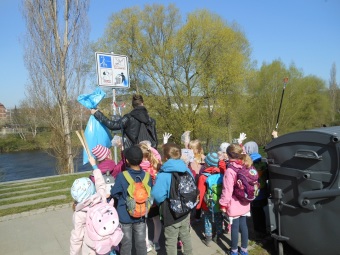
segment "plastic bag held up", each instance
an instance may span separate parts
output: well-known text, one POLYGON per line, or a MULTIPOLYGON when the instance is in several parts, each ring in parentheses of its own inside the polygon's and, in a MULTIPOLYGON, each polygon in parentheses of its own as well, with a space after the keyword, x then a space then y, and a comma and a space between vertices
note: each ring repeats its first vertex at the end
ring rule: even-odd
POLYGON ((184 144, 186 147, 187 147, 190 141, 190 132, 192 131, 185 131, 181 136, 181 140, 184 144))
POLYGON ((87 94, 79 95, 77 99, 79 103, 89 109, 95 109, 101 100, 105 97, 106 93, 98 87, 93 93, 89 94, 87 94))
MULTIPOLYGON (((108 148, 111 148, 112 144, 111 145, 112 136, 108 129, 98 121, 96 119, 93 115, 91 115, 86 126, 84 133, 87 144, 91 154, 94 157, 91 151, 95 146, 99 144, 108 148)), ((78 102, 87 108, 90 109, 96 108, 100 101, 104 98, 106 94, 98 87, 92 94, 86 95, 82 95, 78 96, 78 102)), ((83 150, 83 163, 84 165, 89 162, 87 154, 85 150, 83 150)))

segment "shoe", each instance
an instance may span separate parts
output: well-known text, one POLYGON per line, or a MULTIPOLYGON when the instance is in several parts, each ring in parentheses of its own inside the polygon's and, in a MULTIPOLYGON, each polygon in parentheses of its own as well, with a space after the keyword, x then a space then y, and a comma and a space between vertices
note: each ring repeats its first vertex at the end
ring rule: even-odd
POLYGON ((147 246, 147 252, 148 254, 151 250, 152 252, 153 247, 151 243, 149 242, 147 246))
POLYGON ((180 251, 182 250, 183 245, 182 241, 179 240, 177 243, 177 250, 180 251))
POLYGON ((232 255, 238 255, 238 252, 233 252, 231 249, 229 254, 232 255))
POLYGON ((203 240, 201 241, 208 247, 212 246, 211 245, 212 237, 210 236, 205 236, 207 237, 203 240))
POLYGON ((216 234, 213 238, 212 240, 216 243, 218 243, 220 239, 220 236, 216 234))
POLYGON ((240 250, 240 254, 243 255, 248 255, 248 252, 246 252, 242 250, 240 250))
POLYGON ((153 247, 155 251, 161 250, 159 249, 161 248, 158 242, 154 242, 156 243, 153 243, 153 247))

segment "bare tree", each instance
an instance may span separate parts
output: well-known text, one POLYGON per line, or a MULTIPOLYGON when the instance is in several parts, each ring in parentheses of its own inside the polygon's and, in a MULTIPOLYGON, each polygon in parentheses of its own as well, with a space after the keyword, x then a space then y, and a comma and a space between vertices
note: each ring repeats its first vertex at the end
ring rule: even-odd
POLYGON ((336 64, 334 63, 333 62, 332 67, 330 73, 329 90, 330 94, 331 112, 331 121, 333 122, 335 121, 335 117, 337 113, 337 97, 338 89, 336 79, 336 64))
POLYGON ((87 15, 89 0, 23 0, 23 15, 25 19, 27 31, 24 43, 25 55, 25 63, 29 73, 30 82, 27 89, 28 93, 28 99, 34 102, 34 106, 42 111, 41 117, 47 122, 52 131, 51 143, 52 151, 58 162, 57 169, 58 173, 74 173, 74 167, 73 163, 74 153, 72 150, 71 135, 73 120, 76 116, 73 112, 76 99, 83 87, 84 81, 78 78, 83 71, 83 55, 88 42, 88 28, 87 15))

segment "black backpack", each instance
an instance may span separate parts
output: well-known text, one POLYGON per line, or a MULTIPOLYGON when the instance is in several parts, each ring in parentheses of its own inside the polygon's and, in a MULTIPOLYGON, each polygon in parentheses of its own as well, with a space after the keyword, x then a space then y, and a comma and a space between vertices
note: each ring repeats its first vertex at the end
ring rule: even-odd
POLYGON ((147 124, 140 122, 140 126, 139 133, 137 140, 137 144, 141 142, 146 140, 151 142, 151 147, 156 148, 157 146, 157 141, 154 133, 153 130, 155 130, 153 126, 154 122, 150 119, 149 118, 149 123, 147 124))
POLYGON ((173 172, 171 181, 169 201, 169 205, 170 211, 175 219, 176 219, 190 213, 192 209, 194 209, 198 203, 199 199, 199 191, 195 183, 195 179, 191 176, 189 172, 173 172))

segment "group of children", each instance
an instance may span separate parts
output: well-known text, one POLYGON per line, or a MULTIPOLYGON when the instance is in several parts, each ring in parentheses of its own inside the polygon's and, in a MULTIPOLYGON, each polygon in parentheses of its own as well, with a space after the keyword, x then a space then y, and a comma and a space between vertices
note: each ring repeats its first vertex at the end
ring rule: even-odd
POLYGON ((210 152, 205 156, 200 140, 184 140, 185 148, 193 152, 189 159, 178 144, 167 143, 170 133, 164 140, 162 155, 163 161, 159 153, 147 140, 122 151, 122 160, 116 164, 113 160, 109 149, 100 145, 96 146, 92 151, 98 162, 97 167, 95 159, 90 156, 89 161, 93 168, 92 182, 89 178, 82 178, 75 180, 71 189, 71 194, 75 202, 73 219, 74 227, 71 234, 71 241, 70 254, 98 254, 87 237, 85 227, 88 208, 101 201, 109 201, 112 197, 115 201, 114 206, 118 212, 119 220, 123 235, 120 245, 107 254, 114 254, 118 250, 120 255, 130 255, 134 248, 136 255, 144 255, 153 249, 160 250, 159 240, 162 228, 164 229, 166 255, 177 255, 178 240, 183 246, 184 255, 193 255, 190 232, 191 224, 199 223, 203 216, 205 238, 203 242, 209 247, 212 241, 219 242, 225 228, 229 227, 231 234, 231 255, 241 254, 247 255, 248 237, 248 229, 246 219, 250 214, 250 203, 243 203, 233 194, 234 186, 237 181, 237 169, 244 167, 249 168, 254 164, 250 152, 254 153, 255 160, 259 150, 249 145, 222 143, 218 152, 210 152), (169 198, 171 192, 174 173, 183 174, 187 173, 194 178, 198 192, 197 200, 192 211, 178 217, 171 211, 169 198), (130 197, 131 179, 135 182, 145 186, 145 191, 151 200, 149 207, 146 202, 146 214, 139 217, 132 217, 128 203, 130 197), (154 232, 153 240, 149 242, 146 218, 153 218, 154 232), (115 177, 115 184, 106 188, 102 175, 108 172, 115 177), (238 236, 241 232, 241 246, 238 252, 238 236), (224 217, 228 217, 229 226, 224 225, 224 217), (209 187, 209 182, 214 182, 214 188, 209 187))

